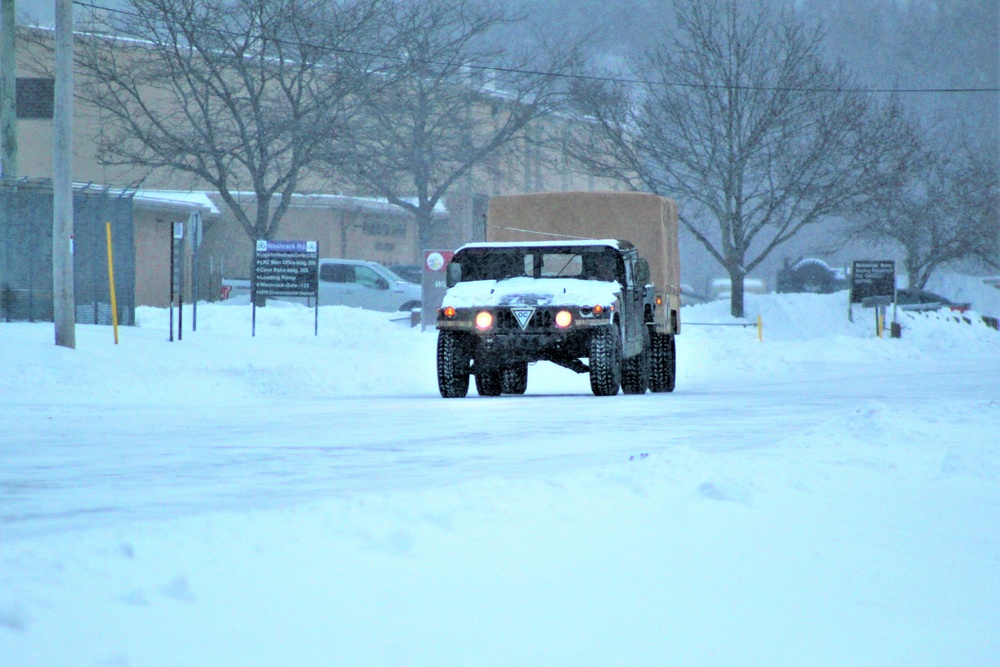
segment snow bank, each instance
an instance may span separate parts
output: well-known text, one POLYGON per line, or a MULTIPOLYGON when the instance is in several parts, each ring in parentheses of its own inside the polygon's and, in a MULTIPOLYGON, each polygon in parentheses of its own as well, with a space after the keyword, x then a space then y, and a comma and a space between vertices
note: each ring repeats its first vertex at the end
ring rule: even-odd
POLYGON ((746 294, 744 319, 730 317, 728 301, 716 301, 681 308, 682 333, 678 338, 679 383, 684 375, 708 378, 733 373, 752 374, 762 377, 812 363, 875 364, 887 371, 897 364, 906 364, 915 359, 931 359, 954 355, 965 359, 992 358, 1000 353, 1000 333, 986 326, 976 313, 957 314, 947 310, 924 312, 897 311, 902 331, 902 339, 891 339, 887 328, 882 339, 878 338, 874 309, 854 306, 854 322, 848 319, 847 292, 831 294, 746 294), (758 341, 756 323, 758 314, 761 318, 763 342, 758 341))
MULTIPOLYGON (((359 396, 436 394, 436 331, 410 327, 407 316, 334 306, 319 308, 318 335, 314 335, 314 308, 275 300, 256 311, 256 336, 251 337, 251 307, 245 302, 200 303, 196 331, 191 331, 193 312, 186 304, 181 338, 170 343, 168 310, 138 307, 135 327, 120 327, 120 345, 114 345, 110 326, 77 325, 77 350, 53 347, 52 324, 15 323, 0 325, 0 362, 7 399, 16 401, 182 403, 194 401, 206 405, 231 406, 251 398, 329 398, 359 396)), ((680 379, 751 372, 765 374, 812 361, 906 363, 906 359, 939 356, 946 353, 971 358, 997 354, 1000 337, 970 312, 964 319, 946 310, 928 313, 899 312, 903 339, 876 338, 873 309, 854 308, 855 322, 847 320, 846 294, 746 294, 745 320, 731 318, 727 301, 682 307, 682 333, 678 338, 680 379), (756 315, 763 321, 763 345, 757 340, 756 315)), ((587 378, 542 362, 533 366, 534 386, 554 391, 564 381, 587 390, 587 378)))
POLYGON ((177 403, 230 406, 252 397, 322 398, 423 393, 435 388, 434 336, 410 328, 408 314, 402 323, 394 320, 400 315, 340 307, 320 307, 318 335, 314 335, 314 309, 297 304, 274 301, 256 311, 256 336, 252 337, 252 311, 250 305, 199 303, 196 331, 191 331, 193 312, 185 305, 182 336, 170 343, 168 310, 144 307, 136 309, 136 326, 119 328, 120 344, 114 345, 112 330, 108 326, 76 325, 77 350, 53 347, 52 324, 13 323, 0 326, 0 363, 5 369, 3 381, 12 398, 19 401, 177 403))
POLYGON ((994 286, 985 282, 983 278, 947 272, 934 273, 926 286, 928 290, 939 294, 957 303, 970 303, 973 309, 984 315, 995 317, 1000 317, 1000 288, 994 286))

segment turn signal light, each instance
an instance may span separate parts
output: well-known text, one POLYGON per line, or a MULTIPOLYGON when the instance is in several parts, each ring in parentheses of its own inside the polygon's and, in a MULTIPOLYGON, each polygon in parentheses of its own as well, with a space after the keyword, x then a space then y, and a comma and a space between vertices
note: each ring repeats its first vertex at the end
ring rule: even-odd
POLYGON ((569 311, 565 310, 561 310, 556 314, 555 319, 555 323, 558 328, 565 328, 569 327, 572 323, 572 315, 569 311))
POLYGON ((597 305, 593 307, 593 313, 596 315, 601 315, 604 311, 604 307, 600 305, 597 305))
POLYGON ((657 306, 662 306, 663 304, 663 300, 662 296, 658 295, 657 295, 655 299, 655 302, 657 306))
POLYGON ((456 311, 454 307, 448 306, 443 309, 443 315, 448 318, 452 318, 456 316, 456 311))
POLYGON ((493 315, 487 311, 481 311, 476 315, 475 322, 477 328, 482 331, 485 331, 491 328, 493 324, 493 315))

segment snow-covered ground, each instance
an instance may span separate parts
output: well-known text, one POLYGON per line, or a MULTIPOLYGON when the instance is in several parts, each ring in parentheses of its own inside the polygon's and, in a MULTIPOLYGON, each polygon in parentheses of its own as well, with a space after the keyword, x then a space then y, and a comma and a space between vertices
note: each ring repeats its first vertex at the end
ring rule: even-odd
MULTIPOLYGON (((856 308, 854 324, 847 320, 846 294, 824 295, 747 295, 747 322, 763 317, 763 343, 754 328, 701 326, 733 322, 723 302, 684 308, 677 389, 670 395, 592 397, 586 377, 549 365, 532 366, 526 396, 445 400, 436 394, 434 332, 408 328, 381 314, 333 307, 320 309, 319 336, 313 336, 313 311, 295 304, 257 309, 257 336, 250 337, 250 306, 199 304, 197 333, 186 310, 183 340, 167 342, 167 311, 144 308, 114 346, 110 327, 77 326, 77 350, 55 347, 51 324, 0 323, 0 666, 117 665, 499 665, 963 665, 1000 665, 1000 332, 941 313, 903 316, 903 339, 875 338, 872 312, 856 308)), ((965 299, 985 314, 1000 315, 990 287, 965 299)))

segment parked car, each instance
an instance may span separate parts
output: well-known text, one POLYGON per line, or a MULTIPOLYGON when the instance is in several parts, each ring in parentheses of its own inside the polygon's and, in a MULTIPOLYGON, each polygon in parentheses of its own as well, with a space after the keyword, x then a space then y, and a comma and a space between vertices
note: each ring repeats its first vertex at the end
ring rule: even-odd
POLYGON ((802 292, 828 294, 849 288, 849 280, 842 270, 832 268, 823 261, 815 258, 807 258, 786 266, 778 271, 776 279, 776 292, 797 293, 802 292))
POLYGON ((320 259, 319 264, 319 306, 341 305, 385 312, 406 311, 421 307, 422 290, 420 286, 408 281, 377 262, 341 259, 320 259))
POLYGON ((234 279, 222 278, 219 300, 235 300, 244 295, 248 300, 251 292, 251 281, 248 279, 234 279))
MULTIPOLYGON (((709 300, 725 300, 731 298, 732 284, 730 278, 717 278, 711 281, 709 288, 709 300)), ((767 293, 767 285, 765 280, 757 278, 744 277, 743 282, 744 294, 763 294, 767 293)))
POLYGON ((695 291, 691 286, 685 283, 681 283, 681 305, 695 305, 705 303, 709 301, 708 297, 695 291))
POLYGON ((926 290, 906 289, 897 289, 896 294, 896 306, 903 310, 937 310, 945 307, 956 312, 964 312, 970 309, 971 303, 956 303, 940 295, 926 290))
POLYGON ((422 284, 423 277, 422 267, 418 265, 400 265, 398 264, 387 267, 394 273, 408 281, 419 285, 422 284))

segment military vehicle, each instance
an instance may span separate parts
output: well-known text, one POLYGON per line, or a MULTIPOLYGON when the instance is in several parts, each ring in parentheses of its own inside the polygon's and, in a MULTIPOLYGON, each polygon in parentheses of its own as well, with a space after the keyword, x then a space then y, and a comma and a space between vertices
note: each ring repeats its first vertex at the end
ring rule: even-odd
POLYGON ((487 241, 467 244, 456 251, 447 269, 448 290, 437 315, 438 342, 437 367, 440 394, 446 398, 465 397, 473 376, 479 395, 522 394, 526 391, 529 364, 546 360, 580 373, 588 373, 594 395, 636 394, 673 391, 676 374, 675 336, 679 331, 680 288, 677 243, 677 208, 673 200, 644 193, 572 192, 497 197, 491 201, 487 221, 487 241))

